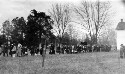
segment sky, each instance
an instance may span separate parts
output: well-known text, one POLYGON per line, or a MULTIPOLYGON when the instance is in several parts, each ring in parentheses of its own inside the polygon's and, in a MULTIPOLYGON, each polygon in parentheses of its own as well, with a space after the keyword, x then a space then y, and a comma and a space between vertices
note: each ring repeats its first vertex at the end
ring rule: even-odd
MULTIPOLYGON (((32 9, 36 9, 36 10, 48 13, 48 10, 51 6, 51 4, 56 3, 73 3, 75 5, 79 5, 81 1, 82 0, 0 0, 0 27, 4 21, 7 20, 11 20, 16 17, 24 17, 26 20, 26 18, 29 14, 32 9)), ((121 19, 125 20, 125 5, 122 5, 124 4, 120 1, 122 0, 108 0, 108 1, 111 1, 112 9, 114 12, 115 10, 115 17, 114 15, 112 19, 114 23, 113 25, 113 28, 115 28, 120 20, 121 19)), ((101 1, 107 1, 107 0, 100 0, 101 1)), ((92 0, 90 1, 94 1, 96 0, 92 0)))

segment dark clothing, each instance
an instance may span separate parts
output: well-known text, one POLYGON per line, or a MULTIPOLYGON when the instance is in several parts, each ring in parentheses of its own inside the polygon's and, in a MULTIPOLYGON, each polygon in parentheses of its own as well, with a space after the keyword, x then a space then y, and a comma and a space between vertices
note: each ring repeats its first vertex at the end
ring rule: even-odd
POLYGON ((8 56, 8 50, 6 46, 3 46, 2 48, 3 52, 3 56, 8 56))
POLYGON ((31 54, 33 57, 35 53, 34 52, 34 48, 32 48, 30 54, 31 52, 31 54))
POLYGON ((125 56, 125 46, 121 46, 120 51, 120 58, 124 58, 125 56))
POLYGON ((60 49, 61 50, 60 46, 58 46, 56 52, 60 54, 61 53, 60 49))
POLYGON ((51 45, 49 54, 55 54, 54 45, 51 45))

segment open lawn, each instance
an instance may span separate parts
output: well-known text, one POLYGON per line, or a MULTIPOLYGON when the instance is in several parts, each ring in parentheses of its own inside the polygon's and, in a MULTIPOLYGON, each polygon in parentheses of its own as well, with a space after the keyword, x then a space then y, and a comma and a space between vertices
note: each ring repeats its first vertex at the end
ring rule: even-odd
POLYGON ((93 52, 95 53, 90 53, 72 54, 64 54, 58 55, 60 54, 52 55, 48 55, 47 53, 45 60, 45 65, 46 66, 42 67, 42 58, 41 56, 37 56, 19 57, 14 58, 10 57, 0 57, 0 74, 125 74, 125 59, 119 59, 119 52, 99 52, 97 53, 93 52))

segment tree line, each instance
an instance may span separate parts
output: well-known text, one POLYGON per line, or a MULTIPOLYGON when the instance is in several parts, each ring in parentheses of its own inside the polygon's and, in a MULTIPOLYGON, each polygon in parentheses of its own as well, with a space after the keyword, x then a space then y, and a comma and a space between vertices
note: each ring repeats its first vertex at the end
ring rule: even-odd
POLYGON ((31 10, 30 14, 28 15, 26 20, 25 21, 24 17, 17 17, 11 20, 7 20, 4 22, 2 24, 0 39, 0 45, 5 44, 10 45, 8 44, 14 43, 16 44, 21 43, 21 44, 30 48, 31 46, 34 47, 41 47, 42 44, 52 43, 65 44, 77 44, 79 43, 77 39, 74 38, 72 34, 74 33, 72 28, 69 29, 67 29, 71 31, 68 34, 66 31, 68 26, 72 24, 70 23, 74 23, 82 25, 84 30, 86 30, 88 33, 86 37, 86 39, 90 40, 90 45, 97 44, 99 39, 99 35, 100 35, 104 27, 110 24, 111 24, 110 17, 111 19, 110 9, 111 7, 110 2, 103 2, 95 1, 97 2, 82 1, 80 6, 78 7, 75 6, 71 7, 71 5, 67 4, 61 4, 57 3, 52 5, 50 11, 49 9, 49 14, 51 15, 48 15, 44 12, 39 11, 35 10, 36 9, 31 10), (74 19, 76 15, 76 19, 74 21, 74 19), (56 33, 57 35, 53 34, 56 33))

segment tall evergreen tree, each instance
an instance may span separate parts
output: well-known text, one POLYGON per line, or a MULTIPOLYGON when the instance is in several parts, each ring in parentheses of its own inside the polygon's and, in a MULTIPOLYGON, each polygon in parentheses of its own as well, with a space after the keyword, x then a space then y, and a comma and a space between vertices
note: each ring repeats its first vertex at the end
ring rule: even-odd
POLYGON ((22 17, 18 18, 20 17, 17 17, 12 20, 13 27, 13 31, 11 33, 12 42, 17 43, 25 44, 24 43, 25 41, 24 40, 26 32, 26 22, 24 18, 22 17))
POLYGON ((31 10, 31 14, 27 17, 27 32, 26 36, 27 44, 30 46, 34 46, 41 45, 41 41, 43 44, 44 42, 42 42, 42 39, 42 38, 46 38, 45 39, 43 41, 46 40, 47 37, 48 38, 50 38, 52 26, 51 25, 53 22, 50 17, 51 16, 47 16, 44 12, 39 12, 34 9, 35 10, 31 10))

